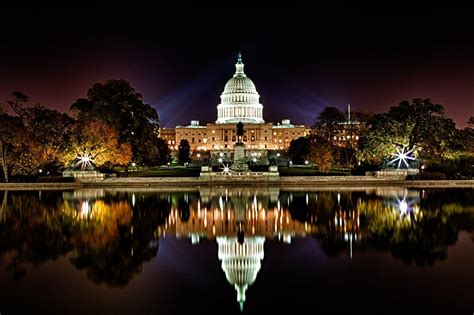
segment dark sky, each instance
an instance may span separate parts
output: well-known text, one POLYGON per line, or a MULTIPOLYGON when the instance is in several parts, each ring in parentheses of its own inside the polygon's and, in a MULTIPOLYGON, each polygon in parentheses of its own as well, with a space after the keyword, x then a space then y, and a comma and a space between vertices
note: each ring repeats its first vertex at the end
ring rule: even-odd
POLYGON ((162 125, 168 127, 188 123, 191 118, 207 122, 216 121, 217 107, 226 81, 233 75, 237 52, 242 51, 246 73, 255 83, 264 107, 264 120, 277 122, 286 117, 297 123, 310 124, 325 105, 345 108, 349 102, 353 109, 380 112, 404 99, 429 98, 446 106, 447 113, 461 128, 474 111, 474 10, 470 8, 381 7, 359 8, 338 4, 329 6, 304 7, 209 9, 185 5, 180 9, 162 9, 121 7, 81 9, 3 9, 0 21, 0 101, 4 102, 12 91, 19 90, 30 96, 32 101, 66 112, 73 101, 84 96, 92 84, 114 78, 126 78, 144 96, 144 100, 157 108, 162 125))

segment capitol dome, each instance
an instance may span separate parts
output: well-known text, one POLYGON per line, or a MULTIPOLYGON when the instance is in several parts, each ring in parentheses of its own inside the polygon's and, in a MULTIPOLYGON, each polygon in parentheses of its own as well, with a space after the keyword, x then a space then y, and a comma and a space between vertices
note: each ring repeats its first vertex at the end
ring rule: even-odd
POLYGON ((222 262, 221 266, 225 273, 227 279, 230 284, 233 285, 237 293, 237 301, 240 305, 241 311, 246 298, 245 294, 248 287, 253 284, 261 267, 261 261, 264 257, 264 237, 259 236, 257 237, 246 237, 243 244, 239 244, 237 237, 217 237, 218 249, 218 257, 222 262))
POLYGON ((257 91, 255 86, 251 79, 246 76, 240 52, 239 51, 237 63, 235 63, 236 71, 234 75, 226 84, 223 92, 221 95, 221 103, 217 106, 218 116, 216 123, 237 123, 240 121, 244 123, 263 123, 263 105, 259 103, 260 96, 257 91))

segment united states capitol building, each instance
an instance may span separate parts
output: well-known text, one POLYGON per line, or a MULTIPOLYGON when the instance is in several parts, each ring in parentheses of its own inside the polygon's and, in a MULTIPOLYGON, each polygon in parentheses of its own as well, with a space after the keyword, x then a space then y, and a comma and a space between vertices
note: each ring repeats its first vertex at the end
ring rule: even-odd
POLYGON ((188 140, 192 151, 199 152, 231 152, 237 140, 236 131, 236 124, 241 121, 244 125, 244 134, 242 138, 246 150, 265 152, 269 150, 286 150, 292 140, 309 134, 309 128, 303 125, 292 125, 289 119, 284 119, 279 123, 265 122, 263 115, 263 106, 260 102, 260 96, 252 80, 245 74, 241 54, 239 53, 233 77, 228 80, 220 97, 221 101, 217 108, 217 119, 215 123, 209 123, 202 125, 196 120, 192 120, 189 126, 177 126, 173 128, 160 128, 160 137, 167 141, 171 149, 176 150, 182 138, 188 140))

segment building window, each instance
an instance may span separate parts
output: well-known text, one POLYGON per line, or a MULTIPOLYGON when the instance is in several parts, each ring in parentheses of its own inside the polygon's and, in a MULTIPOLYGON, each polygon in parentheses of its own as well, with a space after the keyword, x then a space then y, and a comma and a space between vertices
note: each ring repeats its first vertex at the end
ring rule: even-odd
POLYGON ((264 140, 267 141, 267 137, 265 135, 264 140))
POLYGON ((243 141, 247 141, 247 136, 243 136, 243 141))
POLYGON ((251 141, 255 141, 255 137, 253 135, 251 138, 251 141))
POLYGON ((224 136, 224 141, 228 142, 226 141, 228 141, 228 136, 226 136, 228 135, 224 136))
POLYGON ((195 143, 195 138, 193 136, 192 141, 192 143, 195 143))
POLYGON ((234 135, 232 138, 233 143, 235 140, 236 142, 236 137, 234 135))
POLYGON ((215 141, 215 137, 212 137, 212 141, 215 141))

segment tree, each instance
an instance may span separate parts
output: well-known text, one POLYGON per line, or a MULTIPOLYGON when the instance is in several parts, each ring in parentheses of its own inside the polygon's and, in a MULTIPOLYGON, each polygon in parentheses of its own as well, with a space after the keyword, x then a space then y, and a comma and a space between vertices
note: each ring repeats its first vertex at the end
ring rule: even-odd
POLYGON ((462 143, 462 145, 466 154, 474 157, 474 116, 471 116, 467 122, 467 126, 463 129, 462 129, 458 135, 458 140, 459 138, 462 143))
POLYGON ((171 151, 167 143, 164 139, 159 138, 158 135, 155 134, 143 140, 144 146, 140 146, 135 153, 135 161, 142 164, 151 165, 159 165, 166 164, 170 159, 170 155, 171 151))
POLYGON ((158 165, 162 165, 165 164, 170 161, 170 157, 171 151, 166 140, 159 138, 156 139, 155 148, 157 149, 158 153, 156 157, 155 163, 158 165))
POLYGON ((357 154, 359 159, 376 163, 380 163, 382 159, 395 153, 396 147, 394 145, 405 146, 409 149, 413 149, 417 155, 422 158, 438 158, 443 156, 447 151, 451 149, 454 143, 455 125, 452 119, 445 117, 444 108, 441 104, 433 104, 431 100, 427 99, 414 99, 412 103, 405 101, 400 102, 398 106, 392 106, 387 113, 374 115, 367 123, 368 129, 366 133, 359 143, 359 150, 357 154))
POLYGON ((149 139, 157 134, 158 128, 158 115, 156 109, 145 103, 141 94, 136 91, 127 80, 121 80, 110 80, 105 83, 98 83, 88 90, 87 99, 80 98, 71 106, 71 110, 76 114, 79 121, 84 122, 92 119, 97 120, 102 120, 118 130, 119 138, 119 142, 123 143, 127 142, 131 144, 134 160, 139 163, 145 163, 155 159, 147 155, 149 148, 149 139))
POLYGON ((362 112, 352 112, 350 115, 345 113, 334 107, 326 107, 319 115, 315 123, 312 127, 312 131, 313 135, 320 137, 333 144, 332 155, 334 158, 334 162, 351 167, 355 161, 355 154, 360 136, 365 133, 366 121, 372 116, 370 113, 362 112))
POLYGON ((340 132, 341 128, 340 124, 347 119, 344 113, 338 109, 334 107, 325 107, 316 120, 315 124, 312 127, 314 133, 328 140, 332 140, 334 136, 340 132))
POLYGON ((16 146, 21 143, 21 139, 20 134, 23 128, 21 121, 18 117, 14 117, 4 113, 0 115, 0 153, 1 165, 3 170, 5 182, 9 182, 10 164, 14 163, 14 159, 12 159, 12 152, 16 146))
POLYGON ((187 139, 182 139, 178 147, 178 161, 182 163, 189 162, 190 158, 190 145, 187 139))
POLYGON ((66 114, 53 110, 48 109, 38 104, 32 107, 24 109, 21 116, 26 129, 39 153, 38 159, 42 169, 46 172, 57 173, 67 164, 68 150, 68 146, 72 131, 74 120, 66 114))
MULTIPOLYGON (((38 169, 38 165, 36 165, 35 147, 31 145, 31 137, 27 134, 21 117, 8 115, 2 107, 2 114, 0 114, 0 156, 5 182, 9 182, 9 177, 10 173, 14 175, 17 174, 24 174, 38 169)), ((28 96, 27 96, 20 92, 17 91, 12 93, 15 99, 6 102, 14 111, 16 113, 21 113, 23 110, 23 104, 28 101, 28 96)))
POLYGON ((312 144, 312 137, 306 136, 308 137, 302 137, 292 140, 288 149, 288 156, 293 163, 296 164, 303 164, 305 160, 307 160, 308 157, 310 153, 310 148, 312 144))
POLYGON ((84 123, 80 122, 76 122, 72 134, 71 146, 69 160, 72 160, 83 155, 89 157, 93 164, 99 167, 107 164, 116 165, 127 165, 130 161, 132 156, 130 144, 126 143, 120 143, 118 132, 115 128, 102 121, 95 120, 91 120, 84 123))
POLYGON ((320 170, 326 173, 330 171, 334 163, 334 147, 331 142, 322 137, 318 137, 313 141, 313 144, 310 148, 308 158, 311 162, 317 165, 320 170))

